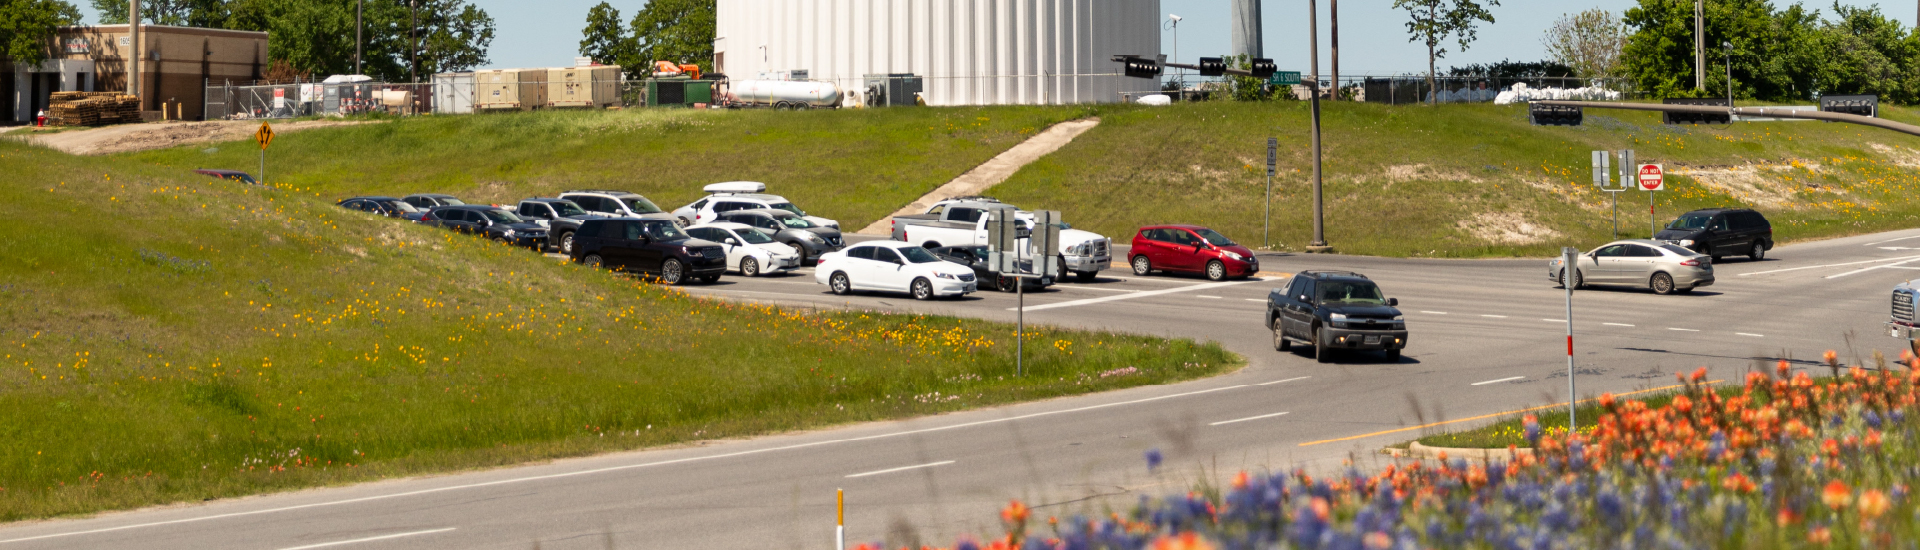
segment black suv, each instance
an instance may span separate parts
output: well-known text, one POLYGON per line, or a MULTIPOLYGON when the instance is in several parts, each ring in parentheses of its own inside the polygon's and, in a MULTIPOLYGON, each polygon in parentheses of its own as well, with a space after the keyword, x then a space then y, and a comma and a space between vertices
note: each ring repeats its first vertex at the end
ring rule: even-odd
POLYGON ((514 209, 516 215, 528 221, 540 225, 548 230, 548 246, 555 247, 562 255, 571 255, 574 242, 574 235, 584 221, 593 217, 577 204, 569 200, 550 198, 529 198, 521 201, 514 209))
POLYGON ((410 221, 418 221, 425 212, 397 198, 382 196, 360 196, 342 200, 337 204, 343 208, 371 213, 387 217, 400 218, 410 221))
POLYGON ((1398 361, 1407 343, 1408 335, 1397 299, 1387 298, 1374 282, 1357 273, 1333 271, 1304 271, 1292 277, 1286 289, 1275 289, 1270 292, 1266 321, 1273 334, 1274 348, 1279 351, 1289 351, 1294 343, 1313 347, 1316 360, 1323 363, 1330 361, 1330 352, 1335 349, 1383 350, 1390 361, 1398 361))
POLYGON ((693 238, 681 230, 672 219, 616 218, 586 220, 578 230, 570 259, 591 267, 605 267, 659 276, 660 281, 671 285, 694 279, 710 283, 718 280, 727 268, 726 256, 721 244, 693 238))
POLYGON ((1749 209, 1715 208, 1689 212, 1679 217, 1655 235, 1655 239, 1684 247, 1709 256, 1716 262, 1729 255, 1745 255, 1756 261, 1764 260, 1767 251, 1774 247, 1771 223, 1757 212, 1749 209))
POLYGON ((546 245, 547 233, 545 229, 536 224, 523 220, 511 212, 496 207, 484 205, 439 206, 429 210, 419 223, 444 228, 461 233, 479 235, 497 242, 530 248, 539 251, 546 245))

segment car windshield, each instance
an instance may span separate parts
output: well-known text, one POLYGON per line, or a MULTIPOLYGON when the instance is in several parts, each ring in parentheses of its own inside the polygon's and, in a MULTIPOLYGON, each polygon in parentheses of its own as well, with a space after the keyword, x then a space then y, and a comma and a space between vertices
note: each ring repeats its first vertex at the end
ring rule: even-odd
POLYGON ((1669 224, 1666 228, 1680 230, 1695 230, 1705 228, 1712 217, 1709 215, 1691 214, 1680 217, 1669 224))
POLYGON ((688 235, 682 231, 674 224, 670 222, 641 222, 643 234, 651 239, 661 241, 669 241, 687 239, 688 235))
POLYGON ((908 262, 917 264, 943 261, 923 248, 910 246, 896 249, 908 262))
POLYGON ((1196 233, 1212 245, 1221 247, 1230 246, 1234 246, 1236 243, 1222 235, 1210 229, 1203 228, 1196 230, 1196 233))
POLYGON ((1369 282, 1323 281, 1319 283, 1319 293, 1322 301, 1329 302, 1338 302, 1383 305, 1387 302, 1377 285, 1369 282))
POLYGON ((450 206, 465 205, 468 204, 456 198, 448 197, 437 197, 436 199, 443 205, 450 206))
POLYGON ((774 242, 772 238, 761 232, 749 229, 737 231, 738 236, 747 244, 764 244, 774 242))
POLYGON ((784 202, 770 205, 769 207, 775 209, 786 211, 794 214, 798 216, 806 216, 807 214, 796 206, 791 203, 784 202))
POLYGON ((587 213, 575 203, 571 202, 553 202, 548 204, 553 208, 557 215, 564 217, 568 217, 585 215, 587 213))
POLYGON ((774 218, 787 228, 805 229, 817 227, 805 219, 793 216, 777 216, 774 218))
POLYGON ((393 201, 382 201, 381 204, 398 211, 408 213, 420 212, 421 211, 410 204, 400 201, 395 200, 393 201))
POLYGON ((657 205, 642 197, 631 198, 623 199, 622 202, 626 204, 631 211, 638 214, 644 214, 659 213, 663 212, 657 205))
POLYGON ((519 223, 525 221, 514 214, 503 210, 485 210, 484 212, 487 217, 496 222, 509 223, 519 223))

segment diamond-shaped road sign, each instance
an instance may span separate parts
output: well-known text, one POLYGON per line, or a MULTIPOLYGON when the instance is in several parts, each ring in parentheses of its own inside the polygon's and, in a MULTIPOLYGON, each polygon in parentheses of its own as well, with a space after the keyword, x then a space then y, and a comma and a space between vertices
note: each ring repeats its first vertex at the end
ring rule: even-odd
POLYGON ((265 150, 270 144, 274 136, 274 132, 271 128, 269 123, 263 122, 261 126, 255 135, 256 140, 262 150, 265 150))

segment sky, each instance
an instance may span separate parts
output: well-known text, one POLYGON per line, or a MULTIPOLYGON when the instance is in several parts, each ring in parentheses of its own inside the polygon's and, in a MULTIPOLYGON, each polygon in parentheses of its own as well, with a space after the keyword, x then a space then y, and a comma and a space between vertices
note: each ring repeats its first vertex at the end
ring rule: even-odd
MULTIPOLYGON (((587 11, 602 0, 468 0, 493 15, 497 28, 486 68, 561 66, 573 64, 587 11)), ((1545 57, 1539 38, 1560 16, 1597 7, 1620 13, 1637 2, 1633 0, 1507 0, 1492 10, 1497 23, 1482 26, 1478 41, 1465 51, 1453 53, 1438 62, 1441 71, 1449 66, 1502 61, 1538 61, 1545 57)), ((1407 41, 1405 12, 1390 9, 1391 0, 1349 0, 1341 7, 1342 75, 1385 75, 1426 71, 1425 47, 1407 41)), ((1163 43, 1172 57, 1177 33, 1179 58, 1191 63, 1197 57, 1229 53, 1230 0, 1161 0, 1163 13, 1183 16, 1177 32, 1163 28, 1163 43)), ((1305 0, 1267 0, 1264 4, 1266 54, 1283 70, 1306 71, 1308 63, 1308 30, 1305 0)), ((1909 27, 1915 23, 1915 0, 1898 0, 1880 5, 1909 27)), ((1329 71, 1329 26, 1325 16, 1332 0, 1318 0, 1321 12, 1322 71, 1329 71)), ((644 0, 607 0, 627 18, 646 4, 644 0)), ((1807 6, 1829 12, 1832 0, 1809 0, 1807 6)), ((96 20, 87 2, 78 2, 90 21, 96 20)), ((1841 5, 1868 6, 1877 2, 1846 0, 1841 5)), ((1791 3, 1784 0, 1775 0, 1777 6, 1791 3)))

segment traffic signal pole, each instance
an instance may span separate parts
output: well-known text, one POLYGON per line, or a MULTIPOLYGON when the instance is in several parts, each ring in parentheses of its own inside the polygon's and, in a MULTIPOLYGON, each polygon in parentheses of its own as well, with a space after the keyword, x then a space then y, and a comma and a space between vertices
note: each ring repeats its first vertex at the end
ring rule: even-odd
POLYGON ((1317 0, 1309 0, 1310 71, 1312 76, 1309 84, 1311 120, 1311 144, 1313 151, 1312 188, 1313 210, 1313 237, 1308 247, 1308 252, 1331 252, 1324 236, 1324 220, 1322 182, 1321 112, 1319 98, 1320 92, 1318 78, 1317 0))

